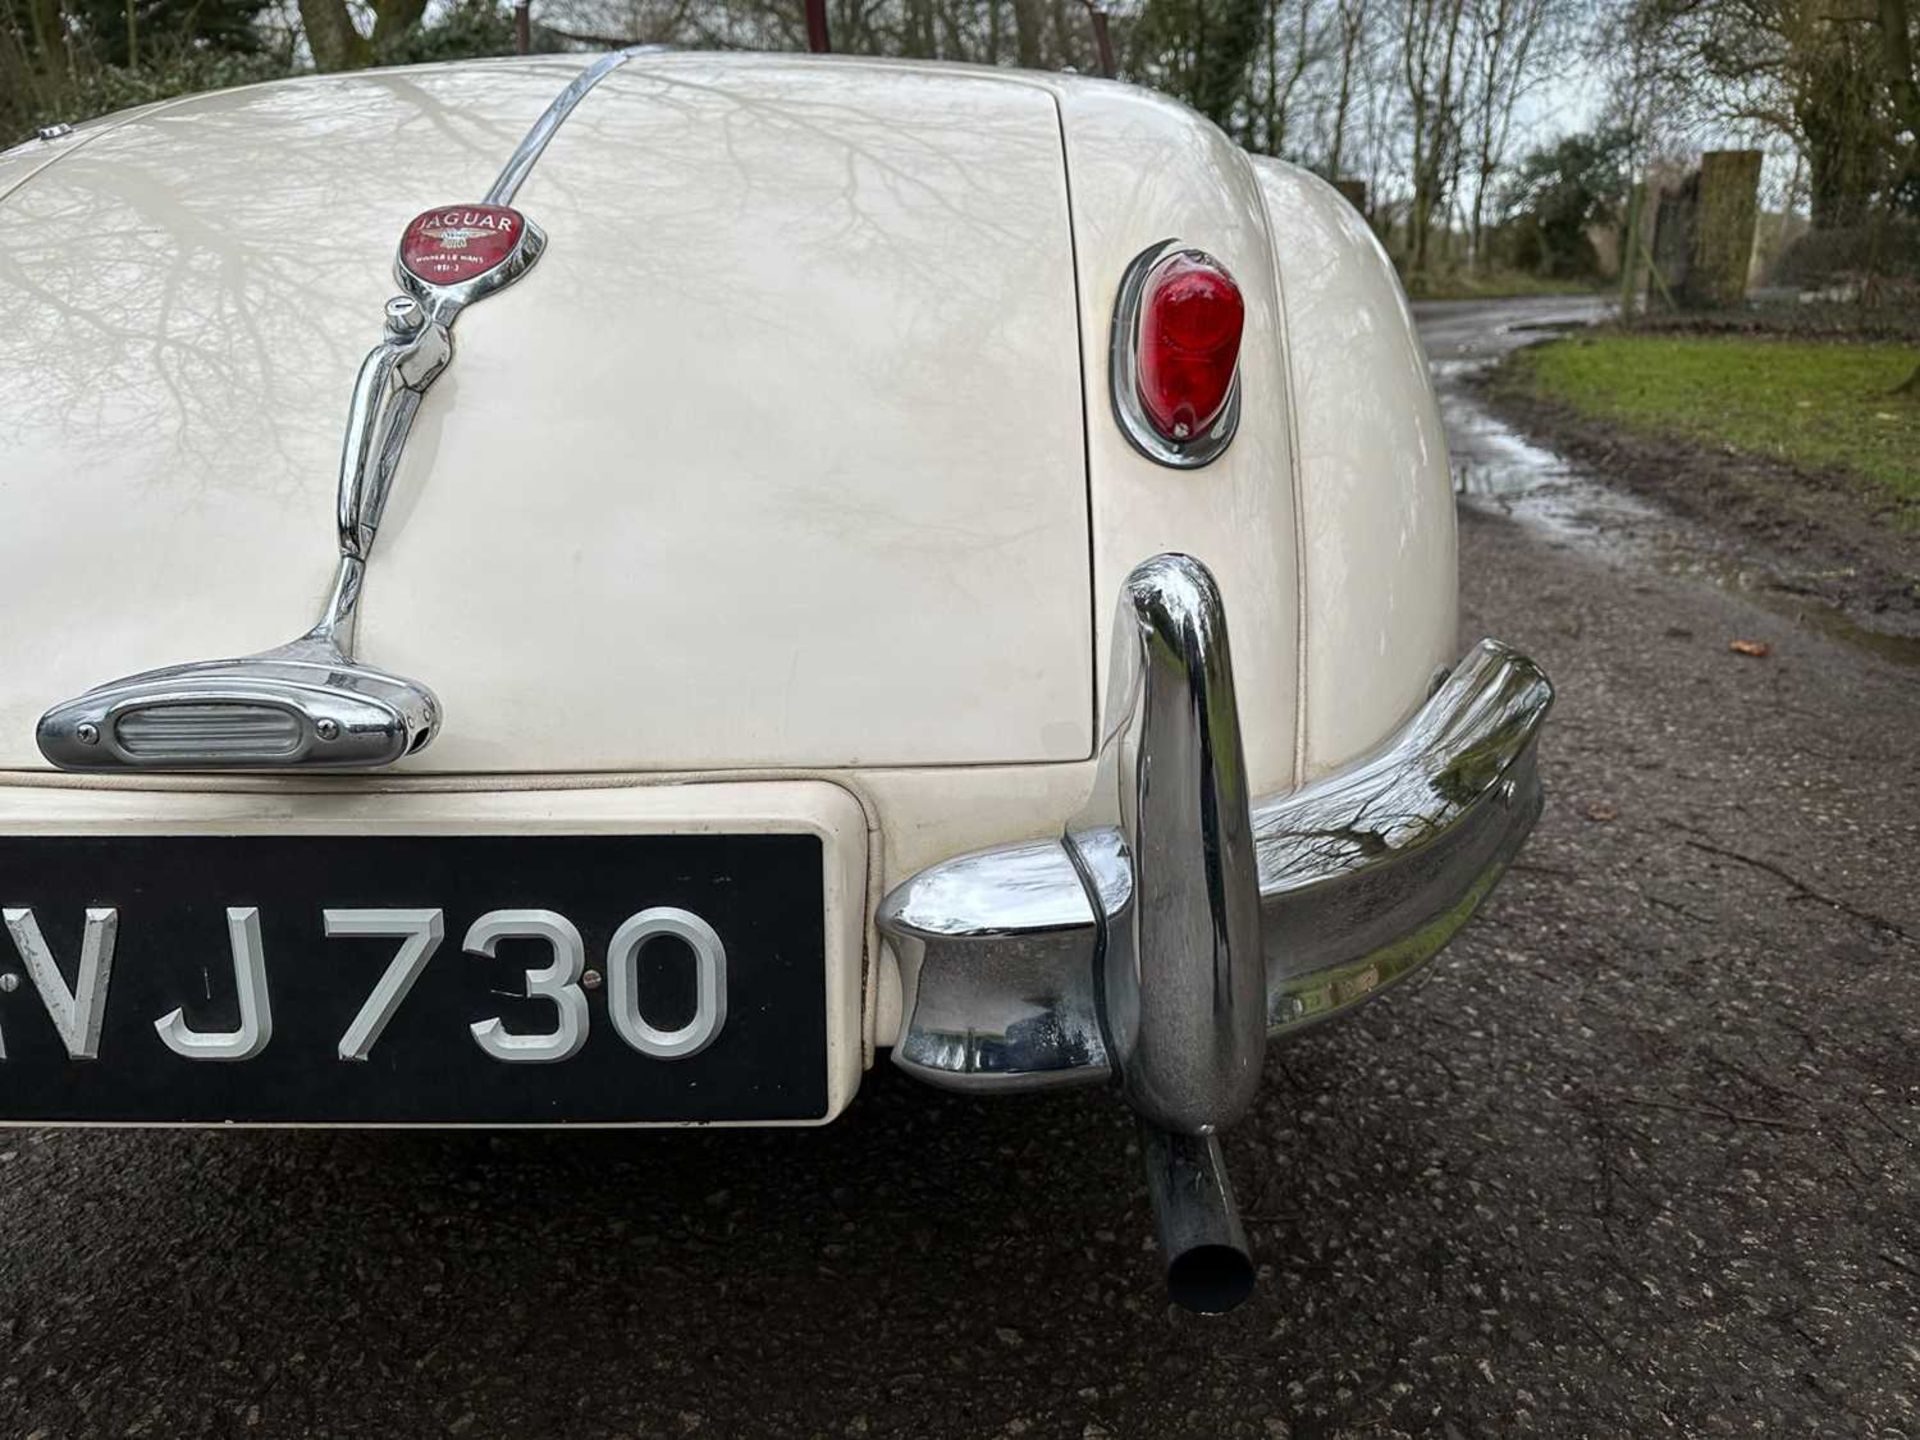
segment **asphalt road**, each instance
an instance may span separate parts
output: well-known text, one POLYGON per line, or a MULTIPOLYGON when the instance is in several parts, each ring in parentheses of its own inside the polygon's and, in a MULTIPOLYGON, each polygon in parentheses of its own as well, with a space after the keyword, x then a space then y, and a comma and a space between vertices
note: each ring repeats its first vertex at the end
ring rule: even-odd
MULTIPOLYGON (((878 1071, 846 1119, 824 1132, 655 1136, 41 1131, 0 1135, 0 1436, 1097 1436, 1920 1435, 1920 676, 1608 541, 1608 516, 1544 523, 1475 501, 1463 514, 1464 637, 1499 634, 1540 657, 1561 688, 1545 756, 1550 808, 1524 861, 1424 983, 1274 1055, 1259 1111, 1226 1139, 1265 1282, 1246 1308, 1211 1322, 1166 1309, 1125 1116, 1098 1095, 982 1104, 945 1098, 878 1071), (1732 653, 1733 639, 1768 642, 1769 659, 1732 653)), ((1528 312, 1483 306, 1439 315, 1456 337, 1528 312)))

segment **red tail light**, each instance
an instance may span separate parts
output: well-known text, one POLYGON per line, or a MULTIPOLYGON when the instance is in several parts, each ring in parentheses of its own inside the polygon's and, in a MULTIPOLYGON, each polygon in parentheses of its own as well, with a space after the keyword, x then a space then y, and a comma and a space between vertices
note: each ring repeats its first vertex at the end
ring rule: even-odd
POLYGON ((1167 441, 1184 442, 1205 433, 1219 418, 1228 401, 1235 376, 1244 322, 1244 302, 1237 284, 1220 263, 1200 250, 1179 250, 1159 262, 1146 279, 1141 295, 1137 341, 1137 392, 1142 410, 1154 430, 1167 441))

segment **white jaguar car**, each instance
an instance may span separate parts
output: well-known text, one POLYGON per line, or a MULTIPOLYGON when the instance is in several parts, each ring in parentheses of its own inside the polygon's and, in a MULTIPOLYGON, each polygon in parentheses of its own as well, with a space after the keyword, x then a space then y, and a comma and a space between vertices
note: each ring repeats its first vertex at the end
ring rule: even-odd
POLYGON ((922 1082, 983 1095, 1097 1084, 1135 1111, 1175 1299, 1220 1310, 1252 1283, 1216 1136, 1250 1107, 1268 1047, 1365 1002, 1433 957, 1487 896, 1539 813, 1536 740, 1552 691, 1534 664, 1493 640, 1460 646, 1449 464, 1421 349, 1390 266, 1361 217, 1313 175, 1239 150, 1204 120, 1149 91, 1068 76, 840 59, 617 52, 314 77, 168 101, 32 139, 0 158, 0 1118, 18 1123, 492 1126, 825 1123, 881 1056, 922 1082))

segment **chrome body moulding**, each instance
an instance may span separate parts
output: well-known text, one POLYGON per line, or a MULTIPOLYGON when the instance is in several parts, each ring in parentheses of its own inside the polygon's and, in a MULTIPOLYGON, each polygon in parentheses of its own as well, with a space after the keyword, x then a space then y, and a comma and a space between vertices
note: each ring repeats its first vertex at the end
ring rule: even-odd
POLYGON ((1289 794, 1246 800, 1223 609, 1205 569, 1186 557, 1160 557, 1135 570, 1122 605, 1121 643, 1134 657, 1113 670, 1100 795, 1065 836, 968 854, 923 870, 885 898, 877 920, 901 968, 903 1017, 892 1059, 914 1077, 948 1088, 991 1093, 1114 1080, 1144 1120, 1184 1134, 1208 1134, 1235 1119, 1252 1098, 1262 1045, 1348 1011, 1418 969, 1446 944, 1484 900, 1529 833, 1543 805, 1535 752, 1553 688, 1531 660, 1490 639, 1470 649, 1413 717, 1371 755, 1289 794))
POLYGON ((367 768, 390 764, 430 744, 442 720, 440 703, 429 687, 354 660, 357 609, 368 561, 400 460, 423 396, 453 360, 452 327, 461 310, 525 276, 545 249, 545 233, 509 204, 560 125, 598 81, 646 46, 609 53, 585 68, 560 92, 526 134, 479 205, 440 207, 464 215, 428 231, 454 259, 439 281, 424 273, 410 247, 434 211, 418 216, 402 238, 392 269, 402 292, 387 302, 382 337, 361 363, 350 400, 337 493, 338 560, 333 586, 320 619, 300 639, 257 655, 176 665, 108 682, 45 712, 35 735, 43 757, 61 769, 367 768), (467 241, 484 235, 506 240, 492 253, 469 259, 467 241))

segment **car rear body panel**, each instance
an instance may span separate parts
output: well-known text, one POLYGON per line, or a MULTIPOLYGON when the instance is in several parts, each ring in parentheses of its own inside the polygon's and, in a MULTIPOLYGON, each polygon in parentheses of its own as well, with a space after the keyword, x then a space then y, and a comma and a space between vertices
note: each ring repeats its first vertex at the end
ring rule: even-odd
MULTIPOLYGON (((1075 276, 1057 106, 1042 87, 903 67, 837 69, 702 57, 640 57, 602 83, 561 130, 516 201, 550 238, 530 277, 462 320, 453 365, 421 408, 362 601, 361 655, 435 688, 449 716, 442 737, 408 769, 498 772, 1068 762, 1092 752, 1092 602, 1075 276)), ((9 617, 0 642, 0 767, 34 768, 33 721, 43 707, 120 673, 274 645, 309 624, 332 574, 332 488, 353 369, 378 333, 395 241, 417 210, 479 195, 575 63, 557 60, 324 78, 195 98, 119 127, 43 170, 11 198, 0 280, 0 405, 13 420, 0 444, 0 568, 9 578, 9 617)))

